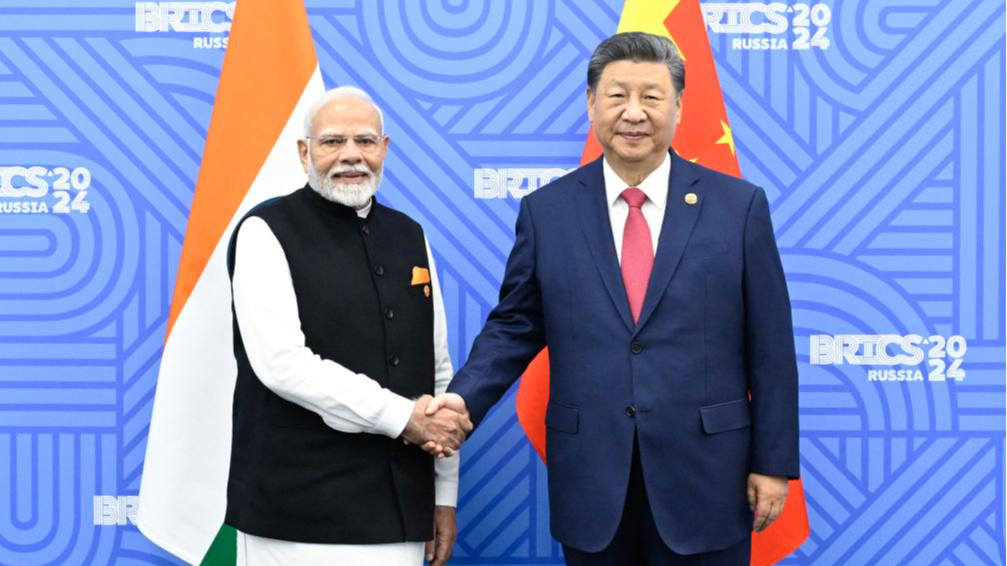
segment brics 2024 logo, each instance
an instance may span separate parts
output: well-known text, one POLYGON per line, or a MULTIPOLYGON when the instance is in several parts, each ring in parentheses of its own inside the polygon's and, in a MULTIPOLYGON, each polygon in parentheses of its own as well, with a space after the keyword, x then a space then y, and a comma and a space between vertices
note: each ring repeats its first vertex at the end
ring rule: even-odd
POLYGON ((730 48, 738 50, 792 50, 828 49, 831 43, 827 35, 832 14, 829 5, 822 3, 812 5, 801 3, 791 5, 776 2, 772 3, 701 3, 705 21, 710 30, 718 34, 757 35, 770 37, 735 37, 730 40, 730 48), (792 41, 787 31, 793 32, 792 41))
POLYGON ((128 524, 135 525, 139 507, 139 496, 124 496, 96 495, 93 499, 93 521, 95 526, 122 526, 128 524))
POLYGON ((522 198, 558 178, 574 170, 558 168, 504 168, 500 169, 484 168, 475 168, 474 173, 474 197, 478 199, 489 199, 522 198))
POLYGON ((66 167, 56 167, 51 169, 40 166, 0 166, 0 214, 45 214, 49 213, 66 214, 74 212, 87 213, 91 208, 86 199, 91 182, 91 173, 87 168, 79 167, 71 169, 66 167), (43 199, 51 193, 55 200, 50 210, 50 203, 43 199))
MULTIPOLYGON (((137 2, 135 8, 137 32, 171 32, 217 34, 226 33, 230 31, 235 9, 235 2, 221 2, 137 2)), ((228 37, 219 35, 195 36, 193 42, 193 48, 227 48, 228 37)))
POLYGON ((937 335, 927 337, 913 334, 909 335, 810 335, 810 364, 815 365, 830 365, 839 366, 844 364, 870 366, 910 366, 902 369, 868 369, 868 381, 925 381, 921 369, 913 369, 925 360, 930 368, 927 381, 965 380, 966 372, 962 366, 967 347, 966 339, 958 334, 947 338, 937 335))

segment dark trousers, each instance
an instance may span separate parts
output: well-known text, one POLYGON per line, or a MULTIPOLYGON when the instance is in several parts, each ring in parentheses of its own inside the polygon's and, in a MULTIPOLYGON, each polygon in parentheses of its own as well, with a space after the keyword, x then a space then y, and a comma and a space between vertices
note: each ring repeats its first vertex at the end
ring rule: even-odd
POLYGON ((751 536, 726 549, 691 555, 679 555, 664 544, 654 521, 643 477, 637 442, 634 440, 634 451, 628 493, 621 521, 613 540, 603 551, 595 553, 586 552, 563 545, 564 555, 568 566, 728 566, 748 566, 750 562, 751 536))

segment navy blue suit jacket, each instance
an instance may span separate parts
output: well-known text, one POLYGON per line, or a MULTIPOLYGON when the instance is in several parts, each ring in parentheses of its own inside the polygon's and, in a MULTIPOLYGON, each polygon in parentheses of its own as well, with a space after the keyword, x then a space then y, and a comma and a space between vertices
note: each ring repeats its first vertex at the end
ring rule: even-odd
POLYGON ((691 554, 727 547, 749 535, 753 519, 745 497, 748 472, 798 478, 797 373, 789 298, 764 191, 752 184, 691 163, 673 153, 668 198, 652 274, 638 325, 633 323, 612 236, 600 159, 563 177, 523 199, 498 303, 475 341, 467 362, 448 388, 464 398, 477 425, 543 347, 548 346, 551 378, 546 427, 552 533, 561 543, 594 553, 608 546, 619 524, 629 479, 634 435, 638 436, 643 473, 655 521, 665 543, 679 554, 691 554), (684 202, 688 192, 699 197, 695 205, 684 202))

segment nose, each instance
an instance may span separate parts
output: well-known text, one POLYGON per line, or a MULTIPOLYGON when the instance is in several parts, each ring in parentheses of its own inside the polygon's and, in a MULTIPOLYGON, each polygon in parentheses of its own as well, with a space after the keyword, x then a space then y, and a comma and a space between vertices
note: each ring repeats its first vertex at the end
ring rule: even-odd
POLYGON ((645 121, 647 118, 646 114, 638 98, 634 96, 630 98, 624 111, 622 117, 622 119, 632 123, 639 123, 645 121))
POLYGON ((343 164, 355 165, 362 161, 362 153, 354 141, 350 138, 340 152, 338 158, 339 162, 343 164))

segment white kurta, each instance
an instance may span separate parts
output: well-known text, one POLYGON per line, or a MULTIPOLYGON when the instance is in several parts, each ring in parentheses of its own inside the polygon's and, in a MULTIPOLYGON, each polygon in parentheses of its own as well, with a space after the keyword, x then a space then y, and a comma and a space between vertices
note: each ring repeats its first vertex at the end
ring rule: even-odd
MULTIPOLYGON (((264 220, 253 216, 243 223, 238 235, 232 289, 238 324, 251 367, 264 385, 281 397, 319 414, 329 427, 348 433, 381 434, 395 439, 401 435, 411 415, 414 402, 383 388, 368 376, 355 373, 332 361, 323 359, 305 346, 292 279, 283 249, 264 220)), ((412 542, 375 545, 333 545, 301 543, 262 538, 238 532, 238 566, 320 565, 421 565, 423 560, 423 543, 412 542)), ((453 374, 448 345, 444 306, 432 255, 427 244, 434 314, 435 393, 445 392, 453 374)), ((435 461, 435 483, 436 505, 455 507, 457 500, 459 460, 456 456, 435 461)), ((369 205, 357 213, 365 218, 371 209, 369 205)))

